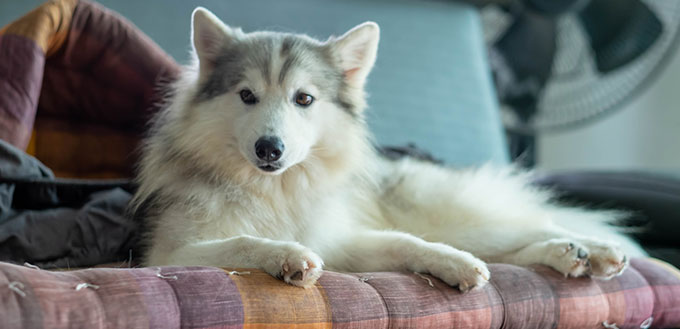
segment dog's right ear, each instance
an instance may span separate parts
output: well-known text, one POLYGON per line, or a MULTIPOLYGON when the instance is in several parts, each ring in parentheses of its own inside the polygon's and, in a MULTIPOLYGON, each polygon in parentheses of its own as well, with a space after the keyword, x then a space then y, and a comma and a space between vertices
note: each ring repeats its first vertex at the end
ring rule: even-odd
POLYGON ((200 68, 201 73, 214 67, 222 49, 229 43, 233 36, 233 31, 210 11, 202 7, 197 7, 192 14, 192 43, 199 60, 200 68))

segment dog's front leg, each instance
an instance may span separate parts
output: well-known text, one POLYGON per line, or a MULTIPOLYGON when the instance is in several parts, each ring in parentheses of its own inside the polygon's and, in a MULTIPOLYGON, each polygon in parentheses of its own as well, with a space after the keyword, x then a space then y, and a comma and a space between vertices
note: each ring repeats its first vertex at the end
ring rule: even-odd
POLYGON ((296 242, 274 240, 244 235, 226 239, 214 240, 190 244, 181 247, 172 252, 168 259, 168 263, 173 264, 227 267, 259 268, 273 276, 281 279, 290 284, 303 287, 312 286, 322 274, 323 262, 321 258, 308 248, 296 242))
POLYGON ((439 278, 450 285, 457 287, 464 292, 474 287, 479 287, 485 285, 489 279, 490 274, 485 263, 468 252, 462 251, 445 244, 428 242, 407 233, 388 231, 375 231, 371 230, 356 234, 344 240, 341 259, 337 259, 342 267, 348 270, 361 272, 405 270, 421 273, 429 273, 439 278))

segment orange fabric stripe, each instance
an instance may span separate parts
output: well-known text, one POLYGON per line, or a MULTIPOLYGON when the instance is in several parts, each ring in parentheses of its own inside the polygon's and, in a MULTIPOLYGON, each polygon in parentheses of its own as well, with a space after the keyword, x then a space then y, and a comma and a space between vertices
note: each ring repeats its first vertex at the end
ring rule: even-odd
POLYGON ((67 37, 73 12, 79 1, 77 0, 52 0, 41 5, 17 20, 0 29, 0 34, 10 34, 22 36, 33 40, 38 44, 45 54, 49 56, 56 52, 63 44, 67 37))
POLYGON ((332 323, 317 323, 295 324, 269 323, 253 324, 249 323, 245 323, 243 326, 244 329, 328 329, 332 328, 332 323))
POLYGON ((114 130, 103 125, 85 124, 77 122, 72 123, 43 118, 36 121, 34 126, 36 130, 34 156, 51 169, 57 177, 74 178, 127 178, 133 176, 133 167, 136 160, 135 151, 139 141, 137 134, 114 130))
POLYGON ((32 156, 35 156, 36 152, 36 131, 35 128, 32 132, 31 137, 29 141, 29 143, 26 149, 26 153, 32 156))
POLYGON ((244 313, 244 328, 254 329, 265 328, 296 328, 300 329, 323 328, 332 328, 332 317, 329 303, 323 287, 317 283, 314 287, 306 288, 295 287, 275 278, 260 270, 245 269, 240 271, 249 271, 249 274, 237 275, 231 275, 231 278, 235 283, 241 295, 244 313))

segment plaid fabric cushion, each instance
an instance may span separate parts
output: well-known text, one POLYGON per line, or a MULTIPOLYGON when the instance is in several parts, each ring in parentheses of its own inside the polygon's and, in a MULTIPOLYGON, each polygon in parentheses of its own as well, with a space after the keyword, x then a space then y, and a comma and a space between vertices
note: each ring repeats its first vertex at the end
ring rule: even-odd
POLYGON ((180 70, 176 62, 148 37, 123 17, 95 3, 83 0, 53 0, 44 4, 0 30, 0 137, 20 149, 27 149, 61 177, 114 178, 131 176, 137 147, 146 123, 157 109, 160 98, 159 86, 174 80, 180 70))
POLYGON ((491 264, 492 282, 484 288, 462 294, 432 276, 389 272, 371 273, 347 273, 325 272, 314 288, 304 289, 288 285, 258 270, 232 270, 204 267, 174 267, 123 269, 93 269, 64 272, 45 271, 0 262, 0 315, 4 328, 288 328, 601 328, 640 328, 680 326, 680 271, 668 265, 652 259, 634 259, 629 270, 613 280, 566 279, 554 271, 544 267, 525 268, 501 264, 491 264))

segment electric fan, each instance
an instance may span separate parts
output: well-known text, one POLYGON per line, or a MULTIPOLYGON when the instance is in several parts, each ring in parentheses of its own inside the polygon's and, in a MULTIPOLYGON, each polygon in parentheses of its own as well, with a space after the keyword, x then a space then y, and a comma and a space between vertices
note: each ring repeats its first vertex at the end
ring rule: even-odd
POLYGON ((533 166, 533 147, 535 134, 576 127, 612 112, 645 88, 661 70, 676 48, 679 38, 680 0, 529 0, 499 1, 473 1, 477 4, 493 4, 482 7, 482 19, 486 40, 489 47, 489 58, 502 110, 503 121, 510 138, 512 158, 521 164, 533 166))

